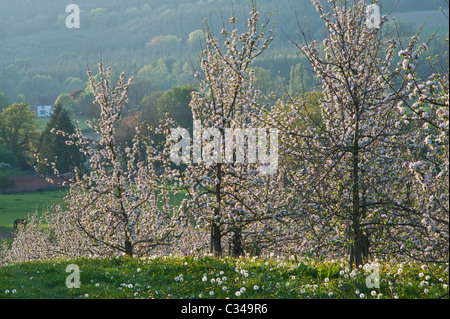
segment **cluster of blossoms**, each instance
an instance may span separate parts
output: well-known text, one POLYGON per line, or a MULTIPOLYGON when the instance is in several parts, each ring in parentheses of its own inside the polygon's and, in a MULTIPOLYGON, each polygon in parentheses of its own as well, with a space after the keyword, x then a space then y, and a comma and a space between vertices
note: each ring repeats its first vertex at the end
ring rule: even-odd
MULTIPOLYGON (((449 187, 448 183, 449 177, 449 83, 448 74, 439 63, 432 58, 427 59, 430 71, 423 80, 416 75, 414 65, 410 62, 417 61, 419 56, 428 49, 425 43, 416 48, 419 38, 415 36, 406 48, 399 52, 401 63, 405 71, 404 77, 406 97, 400 100, 397 106, 401 110, 402 120, 408 123, 411 127, 411 133, 408 137, 409 147, 405 152, 408 156, 404 164, 404 168, 411 177, 409 181, 410 196, 414 198, 412 209, 415 213, 420 227, 421 236, 413 239, 415 249, 410 249, 409 254, 425 260, 443 260, 440 254, 448 254, 448 244, 449 238, 448 227, 449 187)), ((404 252, 409 243, 401 240, 404 252)))

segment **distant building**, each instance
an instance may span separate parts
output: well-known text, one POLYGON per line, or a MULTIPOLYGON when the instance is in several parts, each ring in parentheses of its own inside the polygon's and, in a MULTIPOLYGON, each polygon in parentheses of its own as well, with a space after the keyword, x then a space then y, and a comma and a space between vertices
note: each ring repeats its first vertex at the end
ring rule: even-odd
POLYGON ((84 92, 84 90, 78 89, 80 90, 76 90, 72 92, 71 92, 70 96, 71 96, 73 100, 76 100, 80 94, 84 92))
POLYGON ((44 96, 38 95, 37 97, 37 101, 36 112, 39 118, 40 117, 50 117, 53 113, 53 106, 55 102, 57 97, 55 96, 44 96))
POLYGON ((37 108, 37 115, 40 117, 50 117, 53 113, 53 105, 38 105, 37 108))

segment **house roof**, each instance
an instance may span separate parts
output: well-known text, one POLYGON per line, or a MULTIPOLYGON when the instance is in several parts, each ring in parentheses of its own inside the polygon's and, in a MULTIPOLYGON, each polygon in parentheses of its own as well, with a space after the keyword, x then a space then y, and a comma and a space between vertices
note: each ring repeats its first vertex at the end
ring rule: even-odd
POLYGON ((55 102, 57 98, 58 97, 52 96, 39 96, 37 105, 53 105, 55 102))

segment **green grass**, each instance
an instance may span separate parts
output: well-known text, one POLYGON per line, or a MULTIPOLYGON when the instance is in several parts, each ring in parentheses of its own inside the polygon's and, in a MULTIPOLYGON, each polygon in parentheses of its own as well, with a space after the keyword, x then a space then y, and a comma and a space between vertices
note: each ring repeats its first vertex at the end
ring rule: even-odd
MULTIPOLYGON (((91 128, 86 124, 86 120, 91 120, 92 122, 92 119, 81 118, 77 119, 79 118, 75 119, 79 122, 78 125, 78 126, 83 132, 87 132, 91 131, 91 128)), ((50 119, 49 117, 47 118, 36 118, 35 120, 38 125, 38 129, 43 130, 44 130, 46 126, 50 119)))
POLYGON ((0 231, 8 231, 12 230, 14 220, 18 218, 27 218, 28 215, 34 215, 37 211, 38 215, 49 210, 52 205, 61 203, 63 198, 67 191, 62 189, 58 190, 41 191, 24 193, 0 194, 0 231))
POLYGON ((161 257, 148 259, 122 258, 58 260, 22 263, 0 267, 0 298, 54 298, 63 299, 92 298, 96 299, 127 298, 179 299, 183 298, 208 299, 240 298, 277 299, 329 298, 334 299, 399 299, 448 297, 448 265, 431 265, 426 268, 414 263, 406 263, 400 264, 384 263, 379 267, 380 281, 380 288, 367 288, 366 281, 368 274, 363 269, 352 272, 345 268, 343 261, 324 262, 266 259, 190 257, 161 257), (66 288, 66 278, 72 273, 66 273, 66 266, 73 263, 79 267, 81 287, 77 288, 66 288))
MULTIPOLYGON (((59 190, 54 190, 31 192, 27 192, 7 194, 0 194, 0 231, 12 231, 14 221, 18 218, 26 218, 30 215, 34 215, 37 211, 38 216, 48 211, 54 205, 64 203, 63 198, 67 193, 67 189, 57 189, 59 190)), ((179 205, 184 197, 186 195, 180 194, 176 194, 171 193, 170 204, 175 205, 179 205)))

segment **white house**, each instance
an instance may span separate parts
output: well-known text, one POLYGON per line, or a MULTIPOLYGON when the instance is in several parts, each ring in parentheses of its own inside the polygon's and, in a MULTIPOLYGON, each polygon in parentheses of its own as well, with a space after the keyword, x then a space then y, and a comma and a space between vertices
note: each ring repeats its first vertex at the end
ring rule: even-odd
POLYGON ((53 113, 53 106, 51 105, 39 105, 41 106, 37 106, 37 115, 40 117, 50 117, 53 113))

